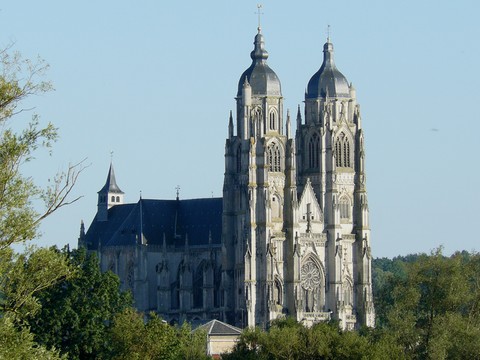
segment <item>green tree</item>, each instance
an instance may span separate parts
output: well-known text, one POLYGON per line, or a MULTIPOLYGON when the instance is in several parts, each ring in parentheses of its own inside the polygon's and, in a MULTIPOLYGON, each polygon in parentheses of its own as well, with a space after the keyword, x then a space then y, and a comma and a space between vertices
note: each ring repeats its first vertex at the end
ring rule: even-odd
MULTIPOLYGON (((38 187, 30 177, 23 176, 21 171, 24 164, 34 159, 35 151, 41 148, 51 148, 52 143, 57 139, 57 129, 50 123, 43 127, 39 125, 39 116, 34 114, 24 130, 17 133, 10 125, 13 118, 25 110, 21 107, 22 101, 30 96, 44 93, 52 90, 51 84, 41 79, 48 67, 40 58, 35 61, 22 58, 18 52, 13 52, 9 47, 0 52, 0 212, 0 250, 14 243, 30 240, 38 236, 38 226, 42 220, 63 206, 76 201, 79 197, 69 199, 79 175, 83 169, 83 163, 70 166, 65 173, 60 173, 52 179, 50 188, 44 189, 38 187), (44 201, 45 209, 39 213, 32 204, 37 200, 44 201)), ((21 128, 20 124, 16 124, 16 128, 21 128)))
POLYGON ((9 316, 0 318, 0 359, 17 360, 27 360, 31 359, 44 360, 58 360, 63 359, 55 349, 48 350, 43 346, 39 345, 34 341, 33 336, 26 328, 18 328, 9 316))
POLYGON ((115 315, 131 305, 131 297, 129 293, 120 291, 120 285, 118 277, 111 272, 102 273, 96 255, 92 253, 88 253, 83 249, 71 251, 65 249, 61 252, 67 257, 72 267, 76 269, 75 276, 66 279, 40 292, 38 296, 41 308, 35 315, 30 317, 28 321, 35 336, 36 341, 48 347, 55 347, 72 359, 96 359, 109 351, 109 345, 106 339, 108 328, 115 315))
POLYGON ((478 313, 478 287, 480 274, 477 267, 478 255, 467 256, 462 252, 449 257, 444 257, 440 248, 428 255, 420 255, 417 260, 406 266, 407 275, 405 279, 396 279, 391 290, 392 304, 386 312, 386 322, 383 327, 386 332, 403 348, 409 358, 452 358, 478 358, 479 350, 476 344, 480 344, 480 331, 478 313))
POLYGON ((22 322, 26 317, 35 315, 40 309, 40 304, 38 300, 38 294, 42 291, 67 278, 71 277, 75 271, 69 264, 67 259, 64 255, 53 249, 29 247, 24 253, 20 254, 15 253, 11 248, 5 248, 0 250, 0 293, 1 313, 13 316, 18 322, 22 322))
POLYGON ((180 327, 173 327, 159 317, 154 313, 150 313, 146 320, 144 315, 131 308, 127 308, 122 312, 116 315, 109 333, 109 340, 112 345, 112 351, 108 358, 119 360, 154 359, 175 360, 203 360, 211 359, 206 354, 206 334, 201 331, 192 331, 189 324, 185 323, 180 327))
POLYGON ((41 80, 48 67, 41 59, 33 61, 23 58, 9 46, 0 51, 0 287, 0 310, 1 328, 6 340, 2 343, 0 352, 6 358, 56 358, 55 352, 45 352, 43 347, 34 344, 28 328, 24 326, 25 316, 32 316, 39 308, 37 293, 72 274, 63 256, 47 249, 29 250, 24 254, 14 254, 10 246, 39 237, 38 228, 42 220, 63 206, 76 201, 79 197, 71 199, 72 191, 80 173, 83 169, 83 163, 70 166, 66 172, 58 174, 50 181, 51 186, 45 189, 38 187, 32 179, 22 173, 25 164, 33 160, 37 150, 42 148, 49 150, 52 144, 57 138, 57 131, 51 123, 41 127, 39 118, 35 113, 22 126, 26 109, 22 107, 23 101, 28 97, 49 92, 52 88, 51 83, 41 80), (42 210, 35 206, 40 200, 46 207, 42 210), (30 352, 30 356, 23 355, 30 352))

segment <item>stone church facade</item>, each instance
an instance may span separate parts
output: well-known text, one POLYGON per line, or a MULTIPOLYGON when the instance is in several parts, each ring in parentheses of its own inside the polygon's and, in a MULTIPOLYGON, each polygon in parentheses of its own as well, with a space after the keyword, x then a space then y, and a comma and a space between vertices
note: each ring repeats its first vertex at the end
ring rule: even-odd
POLYGON ((153 310, 169 321, 205 321, 216 318, 237 326, 267 326, 270 321, 279 317, 291 316, 308 325, 335 318, 345 330, 361 325, 374 326, 375 314, 372 299, 370 234, 366 188, 364 138, 359 107, 354 88, 336 67, 333 58, 333 46, 328 38, 323 50, 324 58, 321 67, 311 78, 307 86, 303 116, 299 105, 296 117, 296 133, 292 133, 292 121, 288 110, 285 118, 280 80, 268 64, 263 35, 259 27, 251 54, 252 64, 240 77, 236 95, 236 116, 230 115, 225 151, 225 168, 223 198, 180 200, 141 200, 134 204, 124 204, 123 193, 118 186, 111 165, 105 186, 99 191, 97 215, 86 233, 82 227, 78 245, 99 253, 102 270, 111 270, 120 276, 123 288, 133 291, 136 307, 143 311, 153 310))

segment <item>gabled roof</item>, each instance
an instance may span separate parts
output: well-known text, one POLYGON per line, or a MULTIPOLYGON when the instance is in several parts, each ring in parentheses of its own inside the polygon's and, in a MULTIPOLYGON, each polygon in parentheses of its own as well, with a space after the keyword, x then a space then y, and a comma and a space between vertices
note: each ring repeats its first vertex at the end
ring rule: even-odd
POLYGON ((208 245, 210 236, 213 245, 220 245, 222 230, 222 215, 223 205, 222 198, 207 198, 203 199, 179 200, 152 200, 140 199, 136 204, 122 204, 111 207, 108 211, 107 221, 99 221, 95 218, 85 236, 85 242, 89 249, 97 249, 100 242, 102 246, 123 246, 134 245, 141 242, 151 245, 162 245, 164 234, 166 238, 168 246, 185 247, 185 237, 188 235, 189 246, 195 246, 208 245))
POLYGON ((195 331, 199 329, 205 330, 209 336, 213 335, 222 336, 241 335, 242 331, 241 329, 231 325, 225 323, 215 319, 207 323, 198 327, 195 331))

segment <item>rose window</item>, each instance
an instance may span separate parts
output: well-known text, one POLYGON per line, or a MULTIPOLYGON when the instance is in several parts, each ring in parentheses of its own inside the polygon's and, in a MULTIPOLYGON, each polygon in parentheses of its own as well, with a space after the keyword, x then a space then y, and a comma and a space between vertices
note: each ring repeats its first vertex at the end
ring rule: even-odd
POLYGON ((306 290, 312 290, 320 285, 320 273, 319 268, 311 261, 309 261, 303 265, 301 269, 301 279, 302 287, 306 290))

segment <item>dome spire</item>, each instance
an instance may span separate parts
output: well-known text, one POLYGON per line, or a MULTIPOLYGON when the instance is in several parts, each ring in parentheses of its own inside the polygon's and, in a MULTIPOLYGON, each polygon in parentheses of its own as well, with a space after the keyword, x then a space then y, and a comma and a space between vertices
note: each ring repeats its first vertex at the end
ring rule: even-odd
POLYGON ((265 49, 265 44, 263 35, 259 26, 258 28, 258 32, 256 36, 255 35, 254 45, 254 49, 251 53, 250 55, 254 63, 265 63, 268 58, 268 53, 265 49))
POLYGON ((263 12, 262 14, 261 10, 263 7, 263 5, 261 4, 257 4, 258 23, 258 30, 260 33, 261 29, 261 15, 263 15, 263 12))
POLYGON ((334 62, 334 50, 333 45, 330 41, 330 30, 328 30, 327 42, 323 45, 323 62, 319 70, 313 75, 308 84, 306 98, 324 98, 328 97, 337 98, 339 97, 348 98, 350 95, 349 83, 345 77, 337 68, 334 62))
POLYGON ((248 69, 244 71, 239 80, 237 95, 238 97, 242 96, 244 85, 250 84, 252 96, 260 95, 261 96, 281 96, 281 85, 277 75, 268 65, 266 60, 268 59, 269 55, 265 48, 265 43, 260 25, 257 30, 258 30, 254 40, 254 48, 250 55, 252 63, 248 69))

